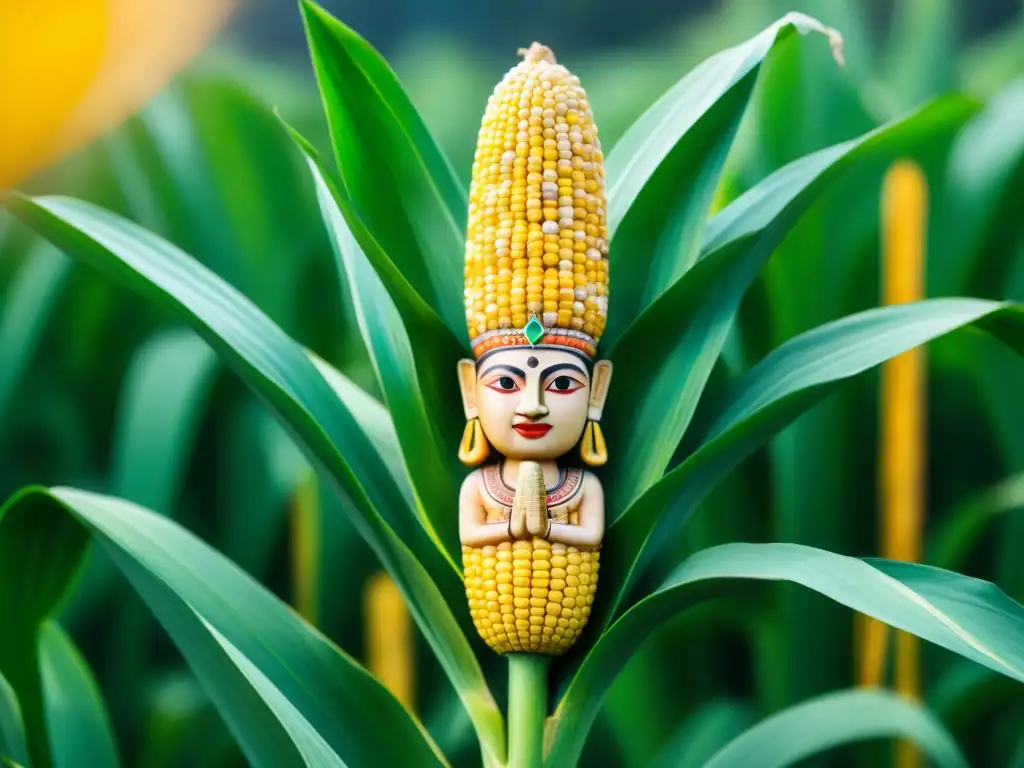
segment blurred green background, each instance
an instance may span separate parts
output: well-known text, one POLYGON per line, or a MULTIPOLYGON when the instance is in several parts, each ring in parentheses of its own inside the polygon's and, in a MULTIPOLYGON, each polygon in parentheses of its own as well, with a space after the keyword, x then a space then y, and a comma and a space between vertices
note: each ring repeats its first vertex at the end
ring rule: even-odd
MULTIPOLYGON (((787 44, 769 58, 719 191, 721 204, 795 157, 856 136, 942 95, 958 94, 977 103, 977 115, 959 131, 913 150, 929 181, 927 294, 1024 299, 1024 6, 1017 0, 901 0, 886 2, 711 0, 506 4, 381 0, 322 3, 384 53, 466 184, 486 97, 525 45, 541 40, 582 79, 606 149, 668 87, 710 54, 743 41, 791 9, 809 13, 844 34, 846 67, 835 67, 824 40, 787 44)), ((29 483, 69 485, 121 495, 179 520, 302 611, 354 657, 367 658, 365 583, 379 568, 326 489, 311 487, 309 469, 288 436, 197 336, 160 312, 0 218, 0 498, 29 483)), ((212 46, 125 124, 22 185, 27 191, 67 194, 98 202, 173 240, 249 296, 280 326, 372 392, 378 391, 343 286, 339 284, 308 176, 273 109, 330 152, 297 8, 284 0, 248 0, 212 46)), ((614 686, 588 749, 588 765, 692 765, 759 717, 818 693, 851 685, 855 679, 854 622, 848 610, 781 585, 691 613, 651 638, 614 686)), ((1024 506, 1024 369, 1001 345, 963 332, 928 347, 928 463, 925 560, 992 581, 1024 601, 1024 519, 1011 514, 1024 506)), ((877 553, 877 375, 864 375, 842 389, 750 459, 699 511, 650 577, 652 583, 688 551, 724 541, 795 541, 857 556, 877 553)), ((111 709, 127 766, 243 765, 237 749, 169 641, 97 551, 62 618, 95 670, 111 709)), ((879 303, 879 195, 884 167, 857 169, 821 199, 784 242, 746 301, 726 357, 715 374, 725 383, 794 333, 879 303)), ((1024 765, 1024 694, 1014 682, 925 647, 923 691, 975 766, 1024 765)), ((429 653, 417 644, 414 706, 447 753, 472 766, 479 759, 469 728, 429 653)), ((872 764, 874 752, 833 752, 818 764, 872 764)))

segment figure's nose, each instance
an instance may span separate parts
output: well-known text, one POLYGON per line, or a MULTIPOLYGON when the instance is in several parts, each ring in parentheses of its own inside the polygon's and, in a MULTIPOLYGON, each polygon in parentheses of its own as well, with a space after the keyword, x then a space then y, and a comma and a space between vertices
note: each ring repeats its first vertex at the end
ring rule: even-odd
POLYGON ((540 385, 538 380, 528 382, 525 388, 515 411, 519 415, 533 419, 541 418, 547 415, 549 411, 543 401, 540 385))

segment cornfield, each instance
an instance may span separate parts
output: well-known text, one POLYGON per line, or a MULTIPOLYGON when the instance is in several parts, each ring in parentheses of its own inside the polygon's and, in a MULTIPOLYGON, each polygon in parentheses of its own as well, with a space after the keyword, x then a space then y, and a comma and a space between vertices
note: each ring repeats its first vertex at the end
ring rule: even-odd
MULTIPOLYGON (((1024 765, 1024 578, 1018 552, 1024 529, 1012 513, 1024 507, 1024 228, 1016 208, 1024 172, 1020 38, 961 56, 950 41, 951 5, 900 2, 888 47, 872 45, 859 17, 827 2, 805 13, 725 2, 713 36, 698 28, 691 63, 645 71, 645 60, 558 57, 583 83, 601 139, 600 172, 579 168, 581 197, 604 184, 607 258, 580 245, 574 286, 570 233, 566 284, 536 285, 537 312, 598 324, 598 269, 609 286, 600 355, 615 367, 601 423, 610 458, 596 470, 605 489, 606 534, 598 560, 508 548, 508 568, 577 569, 544 641, 561 642, 560 617, 576 644, 531 672, 491 650, 519 650, 487 637, 466 565, 485 561, 459 543, 460 444, 466 424, 456 368, 471 353, 463 297, 474 153, 488 95, 535 41, 476 63, 429 56, 389 61, 353 28, 310 0, 299 2, 312 83, 275 77, 241 57, 190 67, 128 119, 67 158, 0 193, 0 560, 0 763, 16 766, 545 766, 1024 765), (544 729, 538 741, 514 725, 527 719, 544 729), (613 99, 615 77, 638 81, 613 99)), ((528 306, 515 285, 483 322, 528 306)), ((561 222, 584 232, 596 210, 568 206, 561 222)), ((572 191, 553 177, 551 200, 572 191)))

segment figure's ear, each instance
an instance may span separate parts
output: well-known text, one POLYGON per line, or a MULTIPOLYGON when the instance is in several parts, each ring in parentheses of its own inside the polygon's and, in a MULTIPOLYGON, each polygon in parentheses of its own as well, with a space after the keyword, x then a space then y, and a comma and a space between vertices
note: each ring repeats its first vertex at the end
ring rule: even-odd
POLYGON ((473 359, 460 359, 457 365, 459 383, 466 420, 466 424, 459 448, 458 457, 465 464, 472 466, 480 465, 489 455, 490 448, 478 417, 478 411, 476 399, 476 365, 473 359))
POLYGON ((459 383, 465 415, 467 421, 477 418, 478 414, 476 399, 476 365, 473 359, 459 359, 457 366, 459 383))
POLYGON ((612 365, 610 361, 602 360, 595 363, 593 370, 589 403, 588 418, 592 421, 600 421, 605 403, 612 372, 612 365))
POLYGON ((604 465, 608 459, 607 445, 599 423, 602 416, 612 371, 612 364, 606 360, 595 362, 592 372, 587 424, 584 429, 580 452, 582 461, 589 466, 599 467, 604 465))

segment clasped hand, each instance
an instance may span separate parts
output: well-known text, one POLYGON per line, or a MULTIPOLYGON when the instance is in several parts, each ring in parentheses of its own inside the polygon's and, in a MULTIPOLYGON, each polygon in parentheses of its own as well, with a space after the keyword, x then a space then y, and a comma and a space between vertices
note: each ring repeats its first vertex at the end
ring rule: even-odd
POLYGON ((542 468, 536 462, 524 461, 520 464, 515 496, 509 520, 509 532, 514 539, 523 539, 532 536, 546 538, 550 532, 550 522, 546 502, 546 492, 542 468))

